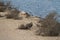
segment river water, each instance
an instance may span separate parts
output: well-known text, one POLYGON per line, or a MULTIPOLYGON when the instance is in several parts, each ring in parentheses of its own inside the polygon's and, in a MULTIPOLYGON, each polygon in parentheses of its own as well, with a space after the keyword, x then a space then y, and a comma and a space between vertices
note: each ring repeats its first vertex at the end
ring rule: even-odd
MULTIPOLYGON (((44 17, 45 16, 50 12, 54 10, 55 11, 58 13, 60 13, 60 0, 10 0, 12 4, 20 10, 22 10, 27 12, 33 15, 40 16, 44 17)), ((5 1, 6 1, 7 0, 5 0, 5 1)))

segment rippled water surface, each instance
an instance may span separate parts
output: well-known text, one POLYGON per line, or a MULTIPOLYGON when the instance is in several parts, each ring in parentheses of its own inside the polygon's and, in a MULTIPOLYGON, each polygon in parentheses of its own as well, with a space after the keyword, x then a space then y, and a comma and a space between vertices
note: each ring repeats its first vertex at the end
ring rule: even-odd
MULTIPOLYGON (((12 1, 12 4, 19 8, 19 9, 30 13, 34 15, 43 16, 43 17, 49 12, 53 10, 58 11, 56 12, 60 13, 60 0, 9 0, 12 1)), ((5 1, 6 1, 7 0, 5 0, 5 1)))

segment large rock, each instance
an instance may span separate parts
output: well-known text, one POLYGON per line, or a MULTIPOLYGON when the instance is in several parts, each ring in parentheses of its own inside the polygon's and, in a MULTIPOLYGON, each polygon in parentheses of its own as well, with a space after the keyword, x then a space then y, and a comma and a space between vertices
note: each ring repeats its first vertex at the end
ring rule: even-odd
POLYGON ((5 12, 0 12, 0 17, 7 17, 5 16, 9 13, 5 12))
POLYGON ((20 11, 20 12, 18 16, 23 18, 27 18, 30 17, 30 14, 26 13, 28 12, 20 11))

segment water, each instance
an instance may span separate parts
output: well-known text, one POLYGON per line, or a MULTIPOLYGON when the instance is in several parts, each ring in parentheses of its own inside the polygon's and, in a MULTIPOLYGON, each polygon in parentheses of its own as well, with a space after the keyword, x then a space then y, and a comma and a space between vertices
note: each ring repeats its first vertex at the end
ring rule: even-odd
MULTIPOLYGON (((44 17, 45 16, 51 11, 54 10, 58 12, 59 14, 60 12, 60 0, 10 0, 14 6, 18 8, 20 10, 22 10, 28 12, 33 15, 40 16, 44 17)), ((5 0, 5 1, 6 1, 7 0, 5 0)))

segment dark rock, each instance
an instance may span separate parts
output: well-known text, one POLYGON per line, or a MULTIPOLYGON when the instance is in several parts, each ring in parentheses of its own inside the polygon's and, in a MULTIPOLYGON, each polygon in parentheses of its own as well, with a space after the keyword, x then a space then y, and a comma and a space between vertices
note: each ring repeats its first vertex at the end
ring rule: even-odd
POLYGON ((34 25, 31 23, 29 23, 25 25, 23 23, 22 25, 17 28, 19 29, 29 29, 34 25))

